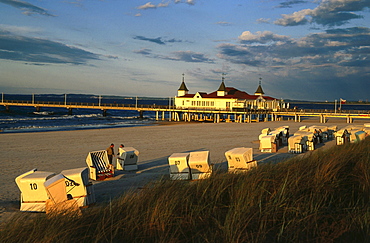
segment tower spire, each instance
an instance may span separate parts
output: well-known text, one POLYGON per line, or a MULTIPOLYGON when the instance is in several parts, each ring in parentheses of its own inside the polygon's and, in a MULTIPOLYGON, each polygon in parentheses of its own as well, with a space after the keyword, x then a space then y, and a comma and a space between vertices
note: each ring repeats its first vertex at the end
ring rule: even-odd
POLYGON ((217 96, 223 96, 227 95, 227 92, 226 87, 224 82, 225 78, 225 75, 227 74, 223 73, 222 74, 222 81, 220 85, 218 90, 217 91, 217 96))
POLYGON ((260 76, 259 81, 259 85, 255 93, 255 95, 260 95, 260 96, 264 95, 264 93, 261 85, 262 81, 262 79, 260 76))
POLYGON ((185 84, 185 80, 184 78, 185 74, 183 72, 182 77, 182 82, 178 90, 178 96, 183 96, 189 93, 187 92, 189 91, 185 84))

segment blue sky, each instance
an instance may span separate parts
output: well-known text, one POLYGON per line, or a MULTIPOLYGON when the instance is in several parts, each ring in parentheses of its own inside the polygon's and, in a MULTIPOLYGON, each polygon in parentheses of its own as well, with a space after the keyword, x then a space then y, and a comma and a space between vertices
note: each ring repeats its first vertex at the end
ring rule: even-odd
POLYGON ((175 96, 185 73, 185 81, 190 93, 215 91, 219 87, 223 73, 225 73, 225 84, 253 94, 261 77, 265 94, 276 98, 330 101, 341 98, 349 100, 370 100, 370 0, 228 0, 169 0, 165 1, 117 0, 48 0, 23 1, 17 0, 0 0, 0 92, 29 94, 34 93, 77 93, 111 95, 164 97, 175 96))

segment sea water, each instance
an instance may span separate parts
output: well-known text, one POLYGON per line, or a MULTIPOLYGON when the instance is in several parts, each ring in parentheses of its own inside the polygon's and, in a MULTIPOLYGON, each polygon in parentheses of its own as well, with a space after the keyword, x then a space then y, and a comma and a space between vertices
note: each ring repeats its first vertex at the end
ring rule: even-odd
MULTIPOLYGON (((29 132, 72 130, 112 128, 117 127, 147 126, 155 124, 155 112, 144 112, 143 120, 139 116, 139 112, 135 110, 131 111, 127 110, 108 110, 106 116, 103 116, 102 111, 98 109, 72 109, 72 115, 68 114, 68 110, 64 108, 41 108, 40 111, 36 111, 35 107, 28 107, 16 106, 10 107, 10 111, 6 111, 5 107, 0 106, 0 130, 4 133, 29 132)), ((164 106, 173 105, 173 100, 166 98, 129 97, 113 96, 102 96, 77 94, 59 95, 55 94, 31 95, 26 95, 4 94, 1 98, 8 101, 15 100, 29 102, 56 102, 100 104, 114 104, 121 105, 121 104, 134 106, 147 105, 164 106)), ((289 108, 295 108, 299 110, 322 110, 333 111, 335 108, 333 103, 298 103, 290 102, 289 108)), ((369 112, 370 105, 337 104, 336 108, 341 107, 342 112, 348 110, 369 112)))
MULTIPOLYGON (((72 115, 68 114, 68 110, 64 108, 55 108, 41 107, 40 111, 36 111, 35 107, 11 106, 8 112, 4 107, 0 107, 0 130, 4 133, 30 132, 53 131, 70 130, 93 129, 150 125, 155 124, 155 112, 143 112, 143 119, 139 118, 139 112, 135 110, 134 111, 126 110, 107 110, 106 116, 103 116, 103 112, 98 109, 72 109, 72 115)), ((147 105, 169 105, 170 101, 169 98, 121 97, 109 97, 90 95, 52 95, 4 95, 4 100, 10 101, 15 100, 29 102, 56 102, 100 104, 122 104, 134 106, 147 105)))

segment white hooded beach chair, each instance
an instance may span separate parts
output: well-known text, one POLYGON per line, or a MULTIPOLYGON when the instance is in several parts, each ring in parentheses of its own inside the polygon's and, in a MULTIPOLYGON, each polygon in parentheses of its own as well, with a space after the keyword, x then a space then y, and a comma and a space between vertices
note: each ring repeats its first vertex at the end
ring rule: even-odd
POLYGON ((52 172, 37 171, 37 169, 33 169, 19 176, 15 179, 17 185, 21 192, 21 196, 20 203, 21 201, 20 211, 35 212, 45 212, 45 203, 49 198, 46 190, 44 184, 45 181, 55 176, 56 174, 52 172))
POLYGON ((231 172, 247 171, 257 166, 257 161, 253 159, 253 149, 251 148, 239 147, 241 148, 234 148, 225 152, 225 156, 227 160, 228 164, 228 171, 231 172))
POLYGON ((306 150, 313 151, 311 150, 315 150, 315 146, 314 133, 310 132, 302 131, 297 131, 297 132, 293 134, 295 135, 299 135, 303 137, 306 137, 306 150))
POLYGON ((260 146, 259 148, 261 152, 264 152, 273 153, 277 152, 276 135, 269 135, 261 137, 260 142, 260 146))
POLYGON ((307 140, 307 136, 301 135, 296 135, 289 137, 288 142, 288 152, 293 153, 303 153, 306 149, 307 140))
POLYGON ((287 145, 289 136, 289 126, 283 126, 279 127, 273 130, 281 132, 281 138, 282 144, 287 145))
POLYGON ((89 170, 89 178, 93 180, 103 180, 107 178, 115 176, 114 175, 113 167, 109 162, 107 152, 106 150, 103 150, 99 151, 89 152, 87 157, 86 160, 89 170))
POLYGON ((320 142, 322 142, 324 140, 328 140, 329 138, 328 130, 328 126, 324 126, 314 125, 316 126, 311 126, 309 127, 309 131, 312 132, 316 133, 317 138, 318 137, 320 142))
POLYGON ((44 182, 44 185, 47 192, 49 198, 46 202, 46 214, 53 214, 53 216, 60 214, 76 213, 81 214, 77 201, 73 200, 71 196, 67 194, 65 179, 64 174, 59 174, 44 182))
POLYGON ((190 153, 173 153, 168 159, 169 166, 170 178, 172 180, 187 180, 191 179, 190 169, 188 164, 188 160, 190 155, 190 153))
POLYGON ((212 166, 210 165, 209 158, 209 151, 196 151, 194 152, 190 152, 189 159, 188 161, 192 180, 203 179, 209 178, 212 172, 212 166))
POLYGON ((350 135, 347 130, 347 129, 342 128, 344 129, 342 129, 338 130, 335 134, 336 140, 336 145, 342 145, 350 141, 350 135))
POLYGON ((270 128, 265 128, 261 130, 261 134, 259 135, 259 139, 260 141, 262 137, 267 135, 271 132, 270 128))
POLYGON ((335 137, 335 133, 338 129, 339 128, 335 125, 331 126, 328 126, 328 137, 329 139, 333 139, 335 137))
POLYGON ((66 192, 71 195, 71 196, 77 203, 78 207, 85 207, 95 203, 95 196, 93 183, 89 182, 89 171, 87 167, 83 167, 81 168, 64 170, 60 173, 64 175, 65 179, 66 192))
POLYGON ((359 142, 365 139, 367 135, 365 131, 360 131, 362 130, 355 132, 355 137, 357 138, 353 141, 355 142, 359 142))
POLYGON ((139 151, 136 149, 132 147, 124 147, 118 149, 119 154, 116 161, 116 169, 119 170, 133 171, 138 169, 138 165, 137 165, 139 158, 139 151))

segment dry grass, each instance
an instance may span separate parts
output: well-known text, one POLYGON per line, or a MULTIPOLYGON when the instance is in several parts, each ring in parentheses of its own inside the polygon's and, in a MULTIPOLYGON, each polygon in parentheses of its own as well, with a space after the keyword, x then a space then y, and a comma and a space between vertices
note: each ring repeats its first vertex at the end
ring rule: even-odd
POLYGON ((21 213, 0 231, 0 240, 6 242, 218 242, 370 242, 370 138, 360 143, 334 147, 325 151, 318 151, 304 158, 296 158, 277 164, 262 165, 246 174, 232 174, 218 173, 209 179, 191 182, 162 180, 139 193, 128 193, 106 204, 83 210, 83 217, 74 217, 70 215, 48 218, 43 214, 37 214, 30 218, 28 213, 21 213))

